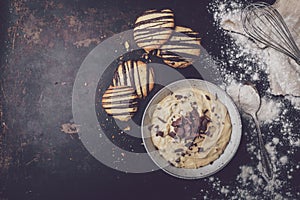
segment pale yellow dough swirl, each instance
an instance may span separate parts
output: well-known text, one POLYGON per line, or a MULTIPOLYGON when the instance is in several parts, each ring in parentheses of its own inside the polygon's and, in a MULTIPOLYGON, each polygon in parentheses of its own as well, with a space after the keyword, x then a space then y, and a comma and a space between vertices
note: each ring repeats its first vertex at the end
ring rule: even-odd
POLYGON ((226 107, 217 97, 217 96, 206 91, 194 88, 189 88, 185 89, 181 89, 166 97, 153 108, 153 113, 151 119, 152 128, 151 129, 151 137, 154 144, 158 149, 160 154, 168 161, 175 166, 181 168, 198 168, 210 164, 222 154, 230 139, 232 129, 230 117, 226 107), (195 139, 193 147, 188 148, 187 144, 191 142, 191 140, 176 137, 174 138, 168 135, 174 128, 171 124, 176 118, 187 116, 194 108, 202 117, 204 114, 210 118, 211 122, 208 123, 207 131, 211 134, 201 134, 201 137, 195 139), (163 132, 163 135, 157 135, 158 130, 159 131, 163 132), (178 94, 181 98, 178 98, 178 94))

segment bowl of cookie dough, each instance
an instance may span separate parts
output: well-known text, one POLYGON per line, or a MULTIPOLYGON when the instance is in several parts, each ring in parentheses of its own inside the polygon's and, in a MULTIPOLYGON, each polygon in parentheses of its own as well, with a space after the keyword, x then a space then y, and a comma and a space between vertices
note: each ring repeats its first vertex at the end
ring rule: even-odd
POLYGON ((209 176, 219 171, 228 164, 235 154, 239 146, 241 138, 241 121, 238 109, 232 100, 226 92, 217 86, 209 82, 198 79, 184 79, 170 84, 161 89, 150 101, 145 110, 142 120, 142 135, 144 144, 147 151, 154 163, 167 173, 176 177, 186 179, 197 179, 209 176))

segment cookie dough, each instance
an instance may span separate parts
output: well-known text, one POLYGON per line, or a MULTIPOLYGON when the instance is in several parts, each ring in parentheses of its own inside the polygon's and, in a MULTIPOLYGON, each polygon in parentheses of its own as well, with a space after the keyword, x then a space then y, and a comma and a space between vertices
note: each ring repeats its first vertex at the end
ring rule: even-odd
POLYGON ((151 119, 151 139, 161 155, 169 162, 176 167, 181 168, 198 168, 209 164, 216 160, 223 152, 227 145, 230 139, 232 128, 230 117, 226 107, 221 101, 219 101, 217 96, 206 91, 194 88, 185 88, 177 91, 167 96, 154 107, 151 119))

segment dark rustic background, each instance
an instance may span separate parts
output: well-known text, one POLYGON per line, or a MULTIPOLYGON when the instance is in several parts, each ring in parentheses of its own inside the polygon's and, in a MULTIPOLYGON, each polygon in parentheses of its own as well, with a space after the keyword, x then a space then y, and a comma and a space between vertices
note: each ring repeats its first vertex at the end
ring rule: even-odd
MULTIPOLYGON (((133 24, 136 18, 144 11, 151 8, 170 8, 174 10, 176 18, 176 24, 188 26, 199 32, 202 38, 202 45, 213 56, 218 58, 221 51, 220 47, 226 40, 214 26, 212 15, 207 8, 210 0, 186 1, 167 0, 161 1, 99 0, 1 0, 0 4, 1 26, 0 35, 1 39, 0 98, 0 199, 165 199, 201 199, 206 190, 211 190, 212 186, 207 184, 207 180, 191 181, 180 180, 169 176, 161 171, 144 174, 127 174, 113 170, 103 165, 89 154, 80 141, 77 134, 60 130, 63 124, 73 123, 71 106, 72 98, 72 89, 77 71, 84 59, 93 48, 102 41, 117 33, 133 28, 133 24)), ((231 184, 232 175, 237 175, 239 165, 252 161, 247 158, 239 159, 246 150, 244 137, 237 155, 217 176, 227 184, 231 184)), ((212 199, 225 199, 219 192, 213 192, 208 195, 212 199)))

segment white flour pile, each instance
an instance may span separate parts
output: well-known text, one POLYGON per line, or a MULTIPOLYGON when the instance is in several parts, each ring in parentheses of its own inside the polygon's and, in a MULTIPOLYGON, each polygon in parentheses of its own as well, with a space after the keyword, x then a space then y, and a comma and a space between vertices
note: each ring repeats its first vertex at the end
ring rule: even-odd
MULTIPOLYGON (((225 197, 222 199, 297 199, 300 195, 299 186, 295 186, 295 180, 299 178, 293 175, 300 167, 299 158, 295 155, 300 151, 299 120, 298 118, 300 110, 300 75, 295 69, 300 67, 292 60, 286 56, 270 48, 266 48, 262 49, 263 45, 258 45, 241 34, 244 34, 240 18, 242 8, 245 6, 237 1, 224 1, 216 0, 209 6, 214 15, 215 22, 226 38, 230 38, 228 44, 222 46, 222 57, 220 62, 221 70, 221 74, 224 78, 224 88, 228 92, 239 107, 246 102, 241 102, 239 98, 239 90, 244 82, 250 81, 260 87, 260 94, 262 101, 258 116, 261 126, 267 150, 269 152, 274 168, 274 176, 272 180, 268 182, 262 177, 262 166, 260 160, 257 137, 254 124, 251 118, 244 114, 242 115, 245 122, 243 129, 243 134, 247 144, 245 157, 249 158, 251 162, 242 164, 237 172, 231 172, 237 176, 231 178, 232 182, 223 182, 217 176, 211 177, 205 180, 214 188, 214 191, 207 191, 201 190, 200 197, 206 199, 212 199, 216 195, 225 197), (290 183, 294 181, 294 185, 290 183)), ((287 24, 293 32, 297 43, 300 44, 300 37, 295 34, 300 32, 300 0, 284 0, 278 2, 274 5, 283 16, 287 24)), ((254 97, 249 96, 248 102, 252 101, 254 97)))
MULTIPOLYGON (((259 110, 257 114, 258 116, 259 121, 266 124, 268 123, 272 123, 279 115, 281 111, 282 104, 280 101, 276 101, 265 97, 261 99, 261 105, 259 110)), ((242 95, 240 89, 242 88, 243 84, 232 81, 226 88, 227 93, 232 97, 238 107, 242 109, 242 107, 241 103, 245 103, 245 100, 244 102, 238 97, 240 96, 244 96, 248 102, 246 106, 255 108, 254 107, 256 106, 252 104, 255 102, 255 96, 251 95, 242 95)))
MULTIPOLYGON (((231 36, 239 48, 240 53, 235 55, 236 59, 244 57, 246 55, 250 56, 249 60, 256 61, 260 70, 264 70, 268 75, 268 79, 270 86, 270 94, 277 95, 284 95, 290 100, 293 105, 300 109, 300 67, 294 60, 279 52, 271 48, 262 48, 266 46, 259 44, 257 44, 251 41, 246 37, 240 34, 246 34, 243 30, 241 19, 241 4, 237 3, 231 3, 230 6, 232 7, 229 11, 225 4, 219 4, 218 11, 214 14, 215 19, 224 30, 231 31, 231 36)), ((296 0, 282 0, 276 2, 274 6, 281 14, 284 18, 286 23, 291 31, 298 46, 300 45, 300 38, 298 34, 300 31, 300 1, 296 0)), ((238 66, 249 68, 246 73, 250 74, 253 81, 258 79, 258 73, 251 68, 252 67, 247 65, 245 66, 238 66)))

